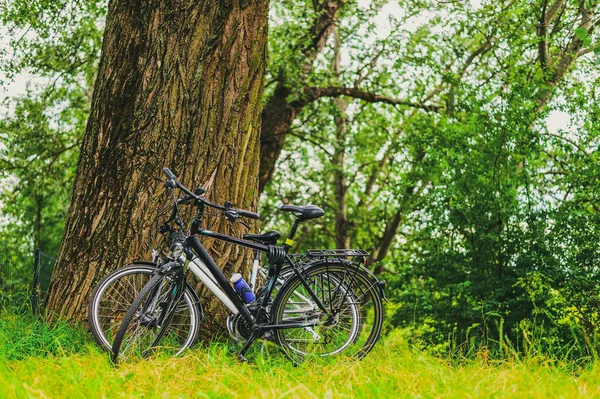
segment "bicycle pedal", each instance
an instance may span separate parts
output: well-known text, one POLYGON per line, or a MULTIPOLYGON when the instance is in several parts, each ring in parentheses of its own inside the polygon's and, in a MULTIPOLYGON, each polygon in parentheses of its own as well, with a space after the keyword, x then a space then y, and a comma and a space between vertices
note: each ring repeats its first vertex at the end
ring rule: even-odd
POLYGON ((243 363, 248 363, 248 359, 243 355, 240 353, 238 353, 237 356, 239 361, 243 363))

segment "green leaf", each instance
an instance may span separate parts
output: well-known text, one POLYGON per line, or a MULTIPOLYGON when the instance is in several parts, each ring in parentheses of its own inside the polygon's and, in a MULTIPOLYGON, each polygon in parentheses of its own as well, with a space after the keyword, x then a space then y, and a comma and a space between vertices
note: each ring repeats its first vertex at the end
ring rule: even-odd
POLYGON ((575 36, 581 40, 583 41, 588 37, 588 33, 587 29, 583 28, 584 27, 580 27, 575 30, 575 36))

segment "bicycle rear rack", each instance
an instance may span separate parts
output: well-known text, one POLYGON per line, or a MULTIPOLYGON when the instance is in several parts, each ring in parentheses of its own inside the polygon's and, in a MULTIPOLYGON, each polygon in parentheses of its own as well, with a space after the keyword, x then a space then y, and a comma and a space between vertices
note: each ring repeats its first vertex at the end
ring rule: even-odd
POLYGON ((349 259, 356 263, 365 264, 367 259, 370 254, 367 251, 359 249, 342 249, 320 250, 316 250, 309 250, 304 253, 294 254, 287 255, 295 262, 300 264, 320 259, 323 260, 347 260, 349 259))
POLYGON ((369 256, 369 252, 359 249, 358 250, 354 249, 330 249, 326 250, 308 250, 306 255, 310 257, 342 257, 369 256))

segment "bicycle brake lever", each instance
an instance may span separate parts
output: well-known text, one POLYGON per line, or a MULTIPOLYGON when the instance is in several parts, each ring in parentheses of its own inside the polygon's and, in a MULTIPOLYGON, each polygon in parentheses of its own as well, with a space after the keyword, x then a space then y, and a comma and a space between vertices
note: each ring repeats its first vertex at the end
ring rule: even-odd
POLYGON ((172 231, 172 228, 169 226, 164 224, 159 227, 159 232, 164 235, 164 234, 168 233, 172 231))
POLYGON ((238 215, 235 213, 237 212, 226 210, 228 211, 223 212, 224 215, 226 219, 232 222, 236 222, 238 215))
POLYGON ((238 220, 240 221, 236 221, 241 224, 247 228, 250 229, 250 227, 245 221, 241 220, 238 220))
POLYGON ((180 198, 176 201, 179 203, 184 205, 188 205, 192 202, 193 198, 189 196, 185 196, 187 197, 180 198))

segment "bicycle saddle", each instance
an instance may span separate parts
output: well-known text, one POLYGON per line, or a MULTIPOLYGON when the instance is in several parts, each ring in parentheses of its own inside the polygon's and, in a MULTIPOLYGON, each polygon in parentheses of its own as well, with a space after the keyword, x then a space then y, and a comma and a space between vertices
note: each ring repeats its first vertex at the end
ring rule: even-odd
POLYGON ((302 215, 304 219, 312 219, 320 217, 325 214, 324 210, 314 205, 300 206, 286 205, 282 205, 279 209, 283 211, 289 211, 298 214, 302 215))
POLYGON ((257 242, 268 244, 275 244, 280 237, 281 237, 281 233, 277 231, 272 230, 261 234, 246 234, 242 237, 245 239, 257 242))

